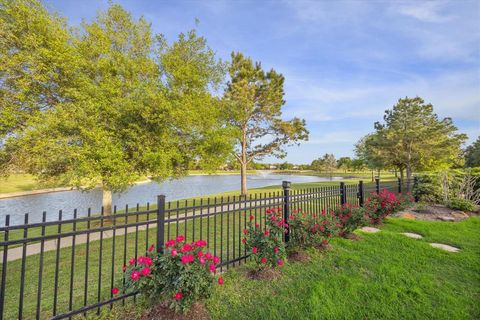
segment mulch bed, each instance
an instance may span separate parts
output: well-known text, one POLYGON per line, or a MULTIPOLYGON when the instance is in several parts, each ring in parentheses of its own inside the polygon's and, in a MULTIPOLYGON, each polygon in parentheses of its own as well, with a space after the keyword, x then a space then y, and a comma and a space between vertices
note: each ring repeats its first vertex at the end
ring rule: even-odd
POLYGON ((282 274, 279 268, 265 268, 267 269, 255 270, 250 271, 247 273, 247 277, 254 280, 272 280, 281 277, 282 274))
POLYGON ((429 204, 420 210, 415 207, 410 208, 404 211, 398 213, 393 216, 395 216, 407 218, 420 220, 435 221, 450 221, 446 219, 450 219, 453 221, 460 221, 466 219, 471 216, 479 215, 479 212, 465 212, 457 210, 451 209, 443 205, 433 204, 429 204))
POLYGON ((317 250, 322 251, 328 251, 332 249, 332 246, 329 244, 325 245, 320 245, 315 247, 317 250))
POLYGON ((311 259, 311 257, 304 251, 297 251, 293 252, 290 252, 288 255, 288 260, 292 262, 303 262, 310 261, 311 259))
POLYGON ((200 303, 195 303, 186 314, 178 314, 173 310, 169 308, 166 304, 159 304, 149 309, 142 315, 141 320, 207 320, 210 318, 207 310, 204 304, 200 303))

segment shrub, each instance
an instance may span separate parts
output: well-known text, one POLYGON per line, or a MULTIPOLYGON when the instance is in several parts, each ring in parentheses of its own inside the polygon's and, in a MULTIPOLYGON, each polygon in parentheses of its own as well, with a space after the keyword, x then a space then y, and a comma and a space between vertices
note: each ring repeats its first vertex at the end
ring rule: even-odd
POLYGON ((440 184, 438 177, 430 175, 420 175, 416 177, 418 178, 417 183, 413 188, 413 192, 414 196, 418 198, 420 201, 431 202, 429 203, 441 201, 442 197, 442 192, 440 184))
POLYGON ((395 211, 401 211, 406 209, 412 206, 415 202, 414 198, 410 192, 406 192, 408 193, 401 193, 397 195, 397 199, 399 200, 399 203, 398 207, 395 208, 395 211))
POLYGON ((367 221, 365 215, 365 211, 363 208, 347 203, 338 208, 335 209, 334 213, 338 220, 337 226, 339 230, 339 235, 343 237, 351 233, 358 228, 366 225, 367 221))
POLYGON ((288 242, 288 246, 293 249, 312 247, 322 245, 324 246, 328 244, 330 238, 335 235, 337 231, 336 226, 337 220, 332 210, 328 215, 325 209, 319 214, 310 214, 294 212, 289 218, 290 237, 290 241, 288 242))
POLYGON ((243 231, 246 237, 242 240, 245 244, 248 251, 252 253, 252 256, 259 269, 270 267, 282 266, 286 256, 285 249, 285 245, 283 241, 283 236, 286 230, 285 228, 287 225, 283 219, 281 209, 267 209, 266 212, 267 215, 265 228, 263 231, 259 224, 254 223, 254 216, 251 215, 248 223, 248 228, 243 231))
MULTIPOLYGON (((203 250, 207 245, 206 241, 200 240, 189 243, 184 243, 184 237, 180 235, 175 239, 167 241, 164 254, 158 254, 150 250, 149 255, 129 260, 129 265, 123 267, 125 283, 124 292, 139 290, 145 296, 152 300, 169 301, 171 308, 178 312, 186 312, 194 302, 209 297, 215 280, 216 265, 220 262, 219 258, 203 250)), ((220 276, 218 283, 223 285, 223 280, 220 276)), ((113 293, 119 292, 114 288, 113 293)))
POLYGON ((452 209, 464 211, 474 211, 476 210, 476 206, 474 202, 470 200, 459 198, 451 198, 449 204, 448 202, 448 207, 452 209))
POLYGON ((401 203, 399 199, 392 193, 385 189, 377 193, 371 193, 370 197, 366 199, 364 206, 366 213, 370 220, 371 224, 378 224, 382 222, 387 216, 401 209, 401 203))

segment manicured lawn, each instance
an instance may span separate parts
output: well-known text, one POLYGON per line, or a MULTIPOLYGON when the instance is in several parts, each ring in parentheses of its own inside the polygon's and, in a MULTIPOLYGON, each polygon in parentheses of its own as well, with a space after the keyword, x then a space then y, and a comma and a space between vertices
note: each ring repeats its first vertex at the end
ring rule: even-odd
POLYGON ((283 276, 273 281, 254 281, 245 279, 246 266, 229 270, 224 276, 226 285, 217 288, 212 298, 206 302, 212 319, 480 319, 480 218, 476 217, 459 223, 410 221, 392 218, 382 227, 382 232, 375 234, 360 234, 364 239, 358 242, 337 238, 332 241, 332 250, 324 252, 311 251, 312 259, 309 263, 289 263, 283 269, 283 276), (457 246, 462 250, 458 253, 449 253, 430 247, 428 242, 440 242, 457 246), (407 231, 420 233, 425 237, 421 240, 413 240, 398 233, 407 231))
POLYGON ((32 175, 24 174, 14 174, 6 178, 0 176, 0 193, 18 192, 36 190, 41 188, 37 181, 36 181, 32 175))

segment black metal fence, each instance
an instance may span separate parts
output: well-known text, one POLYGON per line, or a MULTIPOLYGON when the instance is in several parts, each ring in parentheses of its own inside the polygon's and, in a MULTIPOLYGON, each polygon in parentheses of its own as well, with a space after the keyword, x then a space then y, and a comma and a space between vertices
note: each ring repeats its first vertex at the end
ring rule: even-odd
POLYGON ((0 308, 0 319, 59 319, 77 317, 99 312, 106 307, 112 308, 115 303, 125 304, 127 299, 135 299, 136 293, 121 292, 115 297, 110 290, 124 280, 122 268, 130 258, 145 254, 153 243, 160 251, 165 241, 182 234, 187 241, 202 239, 207 241, 209 250, 221 259, 220 270, 227 269, 248 259, 246 250, 242 243, 243 231, 247 225, 248 216, 253 215, 256 223, 265 228, 266 208, 282 208, 287 220, 290 211, 299 209, 312 214, 337 207, 345 202, 362 205, 367 194, 384 188, 397 193, 410 186, 400 180, 383 182, 377 179, 374 184, 365 184, 361 181, 357 184, 340 183, 336 186, 327 186, 305 189, 290 189, 289 182, 284 182, 283 189, 275 192, 256 193, 248 196, 233 196, 166 202, 165 196, 160 195, 154 205, 148 203, 144 206, 116 208, 111 216, 105 215, 102 210, 96 215, 89 209, 86 217, 77 218, 77 210, 73 214, 74 219, 62 219, 62 210, 58 214, 58 221, 46 221, 46 211, 41 223, 29 223, 29 215, 25 214, 23 225, 10 225, 10 216, 6 216, 5 227, 0 227, 1 269, 0 308))

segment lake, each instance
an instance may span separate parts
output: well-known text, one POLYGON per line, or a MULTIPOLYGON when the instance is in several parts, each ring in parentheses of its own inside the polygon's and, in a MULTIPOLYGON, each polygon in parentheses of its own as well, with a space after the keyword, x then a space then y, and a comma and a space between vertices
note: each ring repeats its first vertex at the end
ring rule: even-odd
MULTIPOLYGON (((43 210, 47 212, 47 221, 53 221, 58 219, 58 211, 62 210, 64 219, 73 218, 73 209, 77 209, 79 217, 86 216, 88 208, 92 208, 92 212, 99 212, 102 204, 102 193, 100 189, 94 189, 87 192, 77 190, 56 192, 0 199, 0 225, 5 226, 5 216, 9 213, 11 225, 24 223, 24 213, 29 213, 29 223, 40 222, 43 210)), ((165 194, 167 201, 176 200, 236 190, 240 190, 240 175, 195 175, 173 180, 169 180, 159 183, 153 181, 136 184, 122 193, 113 194, 113 203, 117 208, 134 207, 138 204, 144 205, 148 202, 156 204, 156 195, 165 194)), ((330 181, 330 178, 326 177, 295 175, 261 174, 257 175, 249 175, 247 179, 248 188, 255 188, 276 185, 280 187, 283 180, 287 180, 293 183, 305 183, 325 181, 330 181)), ((340 180, 340 177, 333 177, 332 180, 340 180)))

